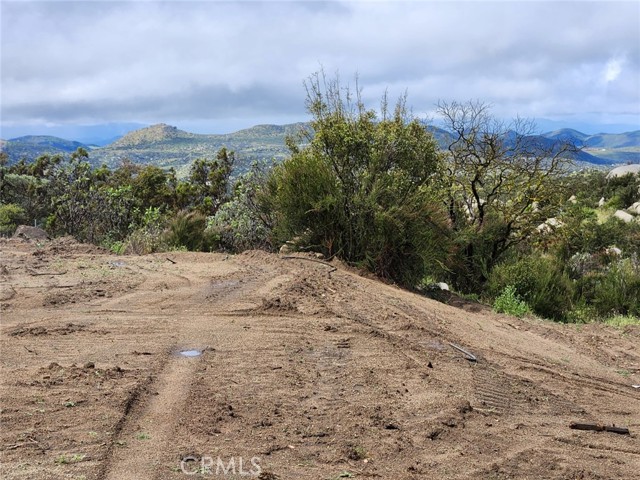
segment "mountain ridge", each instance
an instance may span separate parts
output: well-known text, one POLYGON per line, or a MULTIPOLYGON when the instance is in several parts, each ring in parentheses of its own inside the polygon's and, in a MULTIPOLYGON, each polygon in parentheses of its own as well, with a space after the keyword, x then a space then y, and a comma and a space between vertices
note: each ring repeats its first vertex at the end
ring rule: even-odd
MULTIPOLYGON (((226 134, 197 134, 182 130, 175 126, 161 123, 133 130, 109 144, 100 147, 46 135, 31 135, 0 141, 1 150, 7 153, 11 162, 17 161, 22 157, 33 159, 42 154, 67 154, 81 147, 90 151, 90 160, 94 165, 105 164, 115 168, 124 158, 139 163, 154 164, 164 168, 172 168, 184 172, 193 160, 204 157, 214 157, 218 150, 223 147, 235 151, 238 159, 237 169, 243 171, 255 160, 271 160, 280 161, 289 154, 285 141, 286 137, 310 132, 310 123, 299 122, 285 125, 261 124, 226 134)), ((589 135, 570 128, 564 128, 534 136, 550 146, 554 142, 571 142, 583 149, 574 155, 577 161, 598 165, 640 161, 640 130, 615 134, 603 134, 589 135)), ((446 148, 452 136, 447 131, 435 126, 424 124, 442 148, 446 148)))

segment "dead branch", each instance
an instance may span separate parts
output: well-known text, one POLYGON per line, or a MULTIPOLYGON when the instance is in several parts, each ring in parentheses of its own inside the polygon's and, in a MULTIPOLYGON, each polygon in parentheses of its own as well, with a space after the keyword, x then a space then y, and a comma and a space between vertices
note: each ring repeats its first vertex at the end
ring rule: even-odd
POLYGON ((33 276, 37 276, 56 275, 63 275, 67 273, 67 271, 66 270, 61 272, 39 272, 34 270, 30 268, 25 269, 33 276))
POLYGON ((603 431, 620 434, 624 434, 629 435, 630 433, 629 429, 627 428, 613 426, 609 426, 601 424, 586 424, 573 422, 568 426, 572 429, 592 431, 603 431))

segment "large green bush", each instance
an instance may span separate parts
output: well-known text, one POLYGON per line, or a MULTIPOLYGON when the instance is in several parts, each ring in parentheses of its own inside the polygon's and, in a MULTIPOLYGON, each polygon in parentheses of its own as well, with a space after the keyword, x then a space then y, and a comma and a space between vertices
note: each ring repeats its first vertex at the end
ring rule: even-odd
POLYGON ((268 171, 267 165, 259 164, 254 164, 249 172, 245 173, 236 181, 231 199, 222 205, 214 215, 208 219, 206 233, 219 237, 219 247, 227 251, 240 252, 245 250, 258 248, 271 249, 272 220, 269 210, 258 200, 263 196, 266 186, 268 171))
POLYGON ((605 318, 615 315, 627 315, 640 316, 640 263, 636 255, 630 258, 625 258, 612 262, 604 268, 595 271, 589 272, 578 280, 582 296, 587 302, 591 304, 600 318, 605 318))
POLYGON ((210 250, 213 246, 208 243, 209 238, 205 234, 207 219, 203 214, 193 211, 192 212, 182 211, 175 215, 169 222, 167 230, 164 237, 165 241, 169 247, 178 249, 183 248, 192 251, 205 251, 210 250))
POLYGON ((515 316, 521 317, 529 312, 529 307, 518 295, 514 286, 508 285, 496 298, 493 305, 494 310, 498 313, 504 313, 515 316))
POLYGON ((275 221, 275 244, 295 238, 304 247, 320 250, 327 256, 338 256, 351 263, 364 266, 379 275, 410 286, 415 286, 428 270, 438 269, 447 253, 445 232, 447 228, 433 187, 440 165, 436 142, 420 123, 409 116, 402 99, 391 114, 383 101, 381 118, 372 110, 365 108, 359 97, 353 98, 336 82, 325 82, 323 78, 314 76, 308 85, 307 107, 313 116, 312 126, 315 134, 301 147, 292 144, 292 156, 274 170, 267 191, 272 193, 267 201, 273 209, 275 221))
POLYGON ((25 210, 20 206, 13 204, 0 204, 0 235, 12 235, 18 226, 26 221, 27 217, 25 210))
POLYGON ((573 297, 573 284, 564 271, 562 264, 555 257, 532 254, 500 264, 494 268, 489 277, 488 288, 489 294, 495 297, 504 291, 506 287, 513 286, 515 293, 527 303, 533 312, 543 317, 558 320, 566 320, 567 314, 572 309, 573 297))

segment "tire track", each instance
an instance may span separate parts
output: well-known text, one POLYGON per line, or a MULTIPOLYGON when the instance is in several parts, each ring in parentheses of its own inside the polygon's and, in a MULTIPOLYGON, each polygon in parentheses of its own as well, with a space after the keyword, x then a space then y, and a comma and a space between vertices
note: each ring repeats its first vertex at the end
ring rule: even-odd
MULTIPOLYGON (((171 450, 172 434, 181 419, 181 412, 185 412, 194 376, 204 356, 216 354, 202 344, 216 345, 215 337, 203 335, 203 324, 211 324, 211 311, 224 316, 223 311, 240 300, 244 302, 253 300, 253 295, 263 284, 268 272, 250 272, 246 271, 219 278, 205 278, 191 279, 179 276, 187 284, 170 293, 172 300, 188 305, 181 315, 179 335, 165 354, 165 360, 155 371, 153 379, 136 389, 127 402, 104 460, 99 480, 132 480, 165 478, 159 466, 166 460, 166 452, 171 450), (200 356, 189 358, 180 355, 178 349, 202 349, 200 356), (114 448, 122 444, 127 448, 114 448)), ((142 293, 139 298, 144 299, 142 293)))

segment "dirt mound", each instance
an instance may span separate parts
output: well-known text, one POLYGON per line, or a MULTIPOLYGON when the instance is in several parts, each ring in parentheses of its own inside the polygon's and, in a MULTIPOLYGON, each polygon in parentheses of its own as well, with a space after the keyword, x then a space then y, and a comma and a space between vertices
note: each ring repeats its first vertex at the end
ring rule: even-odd
POLYGON ((210 479, 225 474, 231 478, 296 479, 378 478, 383 479, 636 478, 640 455, 640 388, 639 326, 617 329, 600 325, 573 326, 493 314, 490 310, 446 291, 439 302, 360 275, 336 262, 319 261, 313 254, 276 255, 256 250, 235 256, 181 252, 159 255, 116 257, 66 237, 39 245, 16 240, 1 241, 3 308, 0 330, 0 404, 0 477, 10 479, 183 479, 187 473, 210 479), (629 428, 631 435, 570 429, 571 421, 629 428))
POLYGON ((58 237, 54 239, 45 246, 47 253, 56 254, 107 254, 110 252, 106 249, 92 244, 87 244, 79 242, 72 236, 64 236, 62 237, 58 237))

